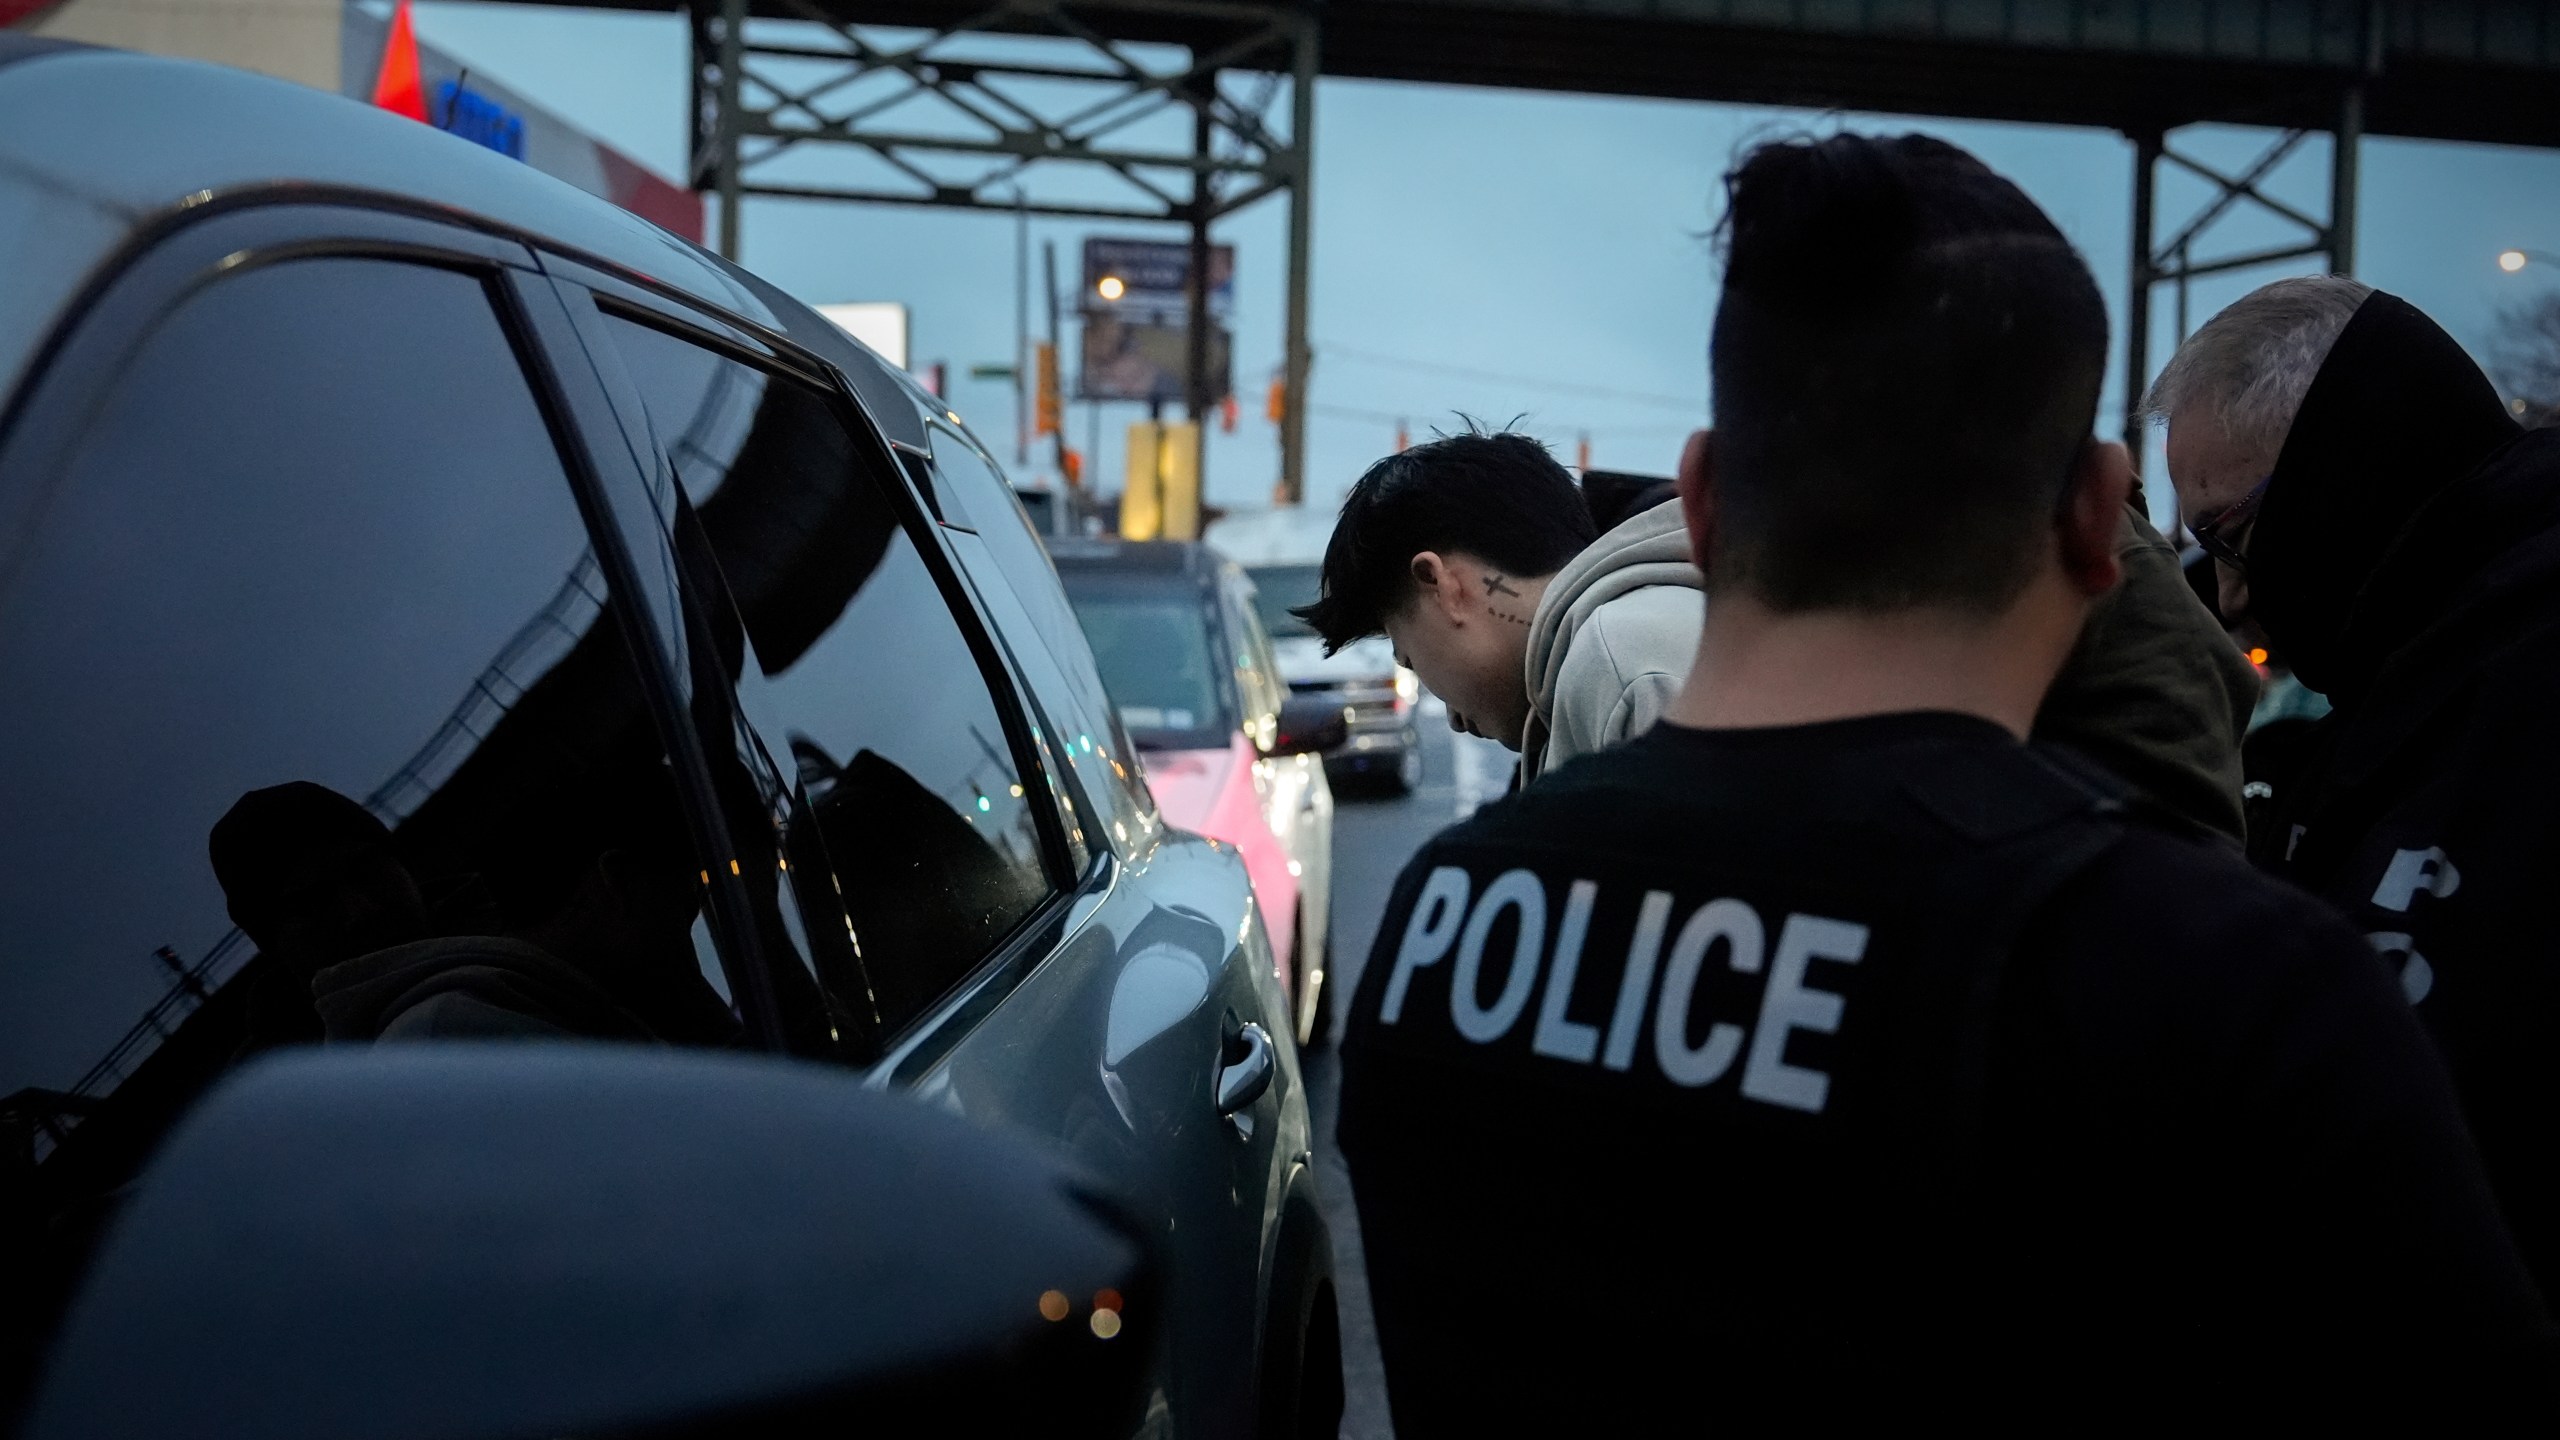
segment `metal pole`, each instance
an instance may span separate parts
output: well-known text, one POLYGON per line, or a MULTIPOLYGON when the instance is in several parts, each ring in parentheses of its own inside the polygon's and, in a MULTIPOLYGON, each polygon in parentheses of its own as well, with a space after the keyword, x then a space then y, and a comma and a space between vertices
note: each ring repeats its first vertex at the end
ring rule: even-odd
MULTIPOLYGON (((1054 240, 1043 240, 1044 291, 1046 302, 1047 342, 1061 374, 1060 388, 1063 392, 1063 356, 1059 349, 1061 328, 1059 298, 1056 276, 1056 246, 1054 240)), ((1053 435, 1053 461, 1066 491, 1072 496, 1084 488, 1081 480, 1068 476, 1067 457, 1069 446, 1065 433, 1064 397, 1061 393, 1056 429, 1053 435)), ((1091 465, 1094 458, 1089 452, 1084 463, 1091 465)), ((1072 514, 1076 508, 1071 502, 1069 508, 1072 514)))
POLYGON ((1028 250, 1029 228, 1026 198, 1021 185, 1015 187, 1016 231, 1016 345, 1013 354, 1013 385, 1017 434, 1016 467, 1027 467, 1030 442, 1034 425, 1029 402, 1028 373, 1032 360, 1029 333, 1029 265, 1028 250))
POLYGON ((2331 273, 2351 276, 2355 268, 2360 144, 2364 128, 2364 87, 2353 83, 2342 94, 2337 126, 2334 133, 2328 244, 2331 273))
MULTIPOLYGON (((1211 319, 1208 305, 1210 252, 1209 221, 1214 194, 1206 166, 1194 170, 1189 207, 1189 261, 1186 285, 1186 358, 1185 399, 1188 418, 1205 431, 1207 414, 1213 403, 1209 373, 1211 319)), ((1200 77, 1200 88, 1189 96, 1194 108, 1193 156, 1204 162, 1210 157, 1213 143, 1211 104, 1218 83, 1214 71, 1200 77)))
POLYGON ((2126 328, 2126 368, 2122 438, 2138 478, 2143 465, 2145 435, 2142 402, 2148 379, 2149 330, 2152 290, 2157 275, 2152 252, 2156 171, 2163 136, 2155 131, 2132 136, 2136 149, 2131 231, 2132 237, 2126 328))
POLYGON ((1315 79, 1319 56, 1319 22, 1310 14, 1302 14, 1298 22, 1292 101, 1290 152, 1288 267, 1281 442, 1281 474, 1275 500, 1283 506, 1303 503, 1310 354, 1308 337, 1312 188, 1312 159, 1315 79))
POLYGON ((724 0, 722 29, 719 42, 719 76, 714 127, 718 156, 718 193, 720 204, 719 253, 732 261, 739 259, 742 186, 740 155, 742 119, 738 113, 742 96, 743 34, 748 0, 724 0))

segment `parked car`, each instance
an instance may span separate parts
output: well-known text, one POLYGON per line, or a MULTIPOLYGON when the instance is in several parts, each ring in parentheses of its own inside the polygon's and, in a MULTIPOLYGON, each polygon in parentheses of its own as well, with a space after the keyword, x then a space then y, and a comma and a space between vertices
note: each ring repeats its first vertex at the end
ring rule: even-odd
POLYGON ((1243 566, 1256 586, 1258 611, 1271 638, 1281 671, 1294 693, 1330 699, 1349 710, 1349 727, 1345 742, 1327 754, 1327 768, 1338 783, 1403 794, 1421 784, 1424 764, 1418 721, 1421 692, 1415 673, 1397 664, 1392 645, 1382 636, 1362 638, 1329 657, 1319 636, 1289 611, 1312 603, 1320 596, 1321 558, 1334 526, 1330 510, 1300 506, 1225 514, 1210 528, 1209 542, 1243 566))
POLYGON ((15 1394, 138 1170, 202 1092, 246 1058, 316 1040, 578 1037, 786 1055, 1045 1142, 1135 1209, 1165 1246, 1166 1343, 1153 1361, 1149 1430, 1190 1435, 1291 1432, 1338 1403, 1329 1243, 1312 1199, 1309 1123, 1285 994, 1240 855, 1165 825, 1045 552, 996 464, 940 402, 774 286, 508 158, 388 112, 240 71, 4 37, 0 44, 0 721, 0 1066, 1 1195, 21 1260, 0 1296, 15 1394))
POLYGON ((1052 555, 1164 815, 1175 826, 1233 845, 1244 856, 1288 990, 1296 1003, 1295 1031, 1302 1047, 1321 1044, 1330 1031, 1324 986, 1329 949, 1333 799, 1318 753, 1344 740, 1344 709, 1321 696, 1293 697, 1284 689, 1244 571, 1206 546, 1184 542, 1053 541, 1052 555))

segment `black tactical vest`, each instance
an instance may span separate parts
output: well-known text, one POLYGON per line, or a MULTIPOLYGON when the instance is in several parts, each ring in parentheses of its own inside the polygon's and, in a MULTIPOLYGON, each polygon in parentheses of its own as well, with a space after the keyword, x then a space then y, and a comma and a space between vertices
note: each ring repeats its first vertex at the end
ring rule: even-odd
POLYGON ((2059 753, 1926 735, 1848 754, 1822 774, 1679 804, 1632 805, 1605 784, 1527 796, 1428 847, 1403 876, 1349 1010, 1342 1119, 1399 1433, 1513 1433, 1551 1424, 1679 1430, 1775 1422, 1793 1394, 1840 1414, 1835 1386, 1870 1386, 1882 1414, 1899 1388, 1957 1384, 1945 1356, 1997 1301, 1985 1268, 1981 1152, 1994 1020, 2021 929, 2056 888, 2115 843, 2125 823, 2120 785, 2059 753))

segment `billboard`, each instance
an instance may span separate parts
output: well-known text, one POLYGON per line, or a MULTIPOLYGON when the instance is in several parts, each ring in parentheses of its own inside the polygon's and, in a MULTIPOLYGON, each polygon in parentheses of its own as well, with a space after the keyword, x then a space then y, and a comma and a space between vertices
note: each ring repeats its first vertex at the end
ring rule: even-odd
MULTIPOLYGON (((1147 315, 1161 319, 1177 319, 1186 312, 1191 253, 1189 242, 1168 242, 1091 236, 1083 242, 1082 311, 1147 315)), ((1209 247, 1209 313, 1222 318, 1233 312, 1235 252, 1232 244, 1209 247)))
MULTIPOLYGON (((1178 320, 1169 323, 1089 310, 1083 317, 1081 362, 1077 393, 1079 399, 1181 403, 1187 398, 1188 331, 1178 320)), ((1212 326, 1208 351, 1209 395, 1214 399, 1229 394, 1231 337, 1225 328, 1212 326)))

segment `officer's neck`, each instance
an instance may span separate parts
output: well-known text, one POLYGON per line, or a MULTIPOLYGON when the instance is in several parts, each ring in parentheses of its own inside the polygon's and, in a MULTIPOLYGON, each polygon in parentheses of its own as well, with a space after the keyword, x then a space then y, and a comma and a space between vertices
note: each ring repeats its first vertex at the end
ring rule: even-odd
POLYGON ((1777 613, 1746 592, 1727 588, 1713 598, 1691 675, 1666 716, 1675 723, 1710 729, 1775 727, 1914 711, 1946 711, 1981 716, 2024 738, 2086 615, 2077 597, 2040 580, 2010 610, 1993 617, 1937 609, 1877 613, 1845 611, 1777 613))

